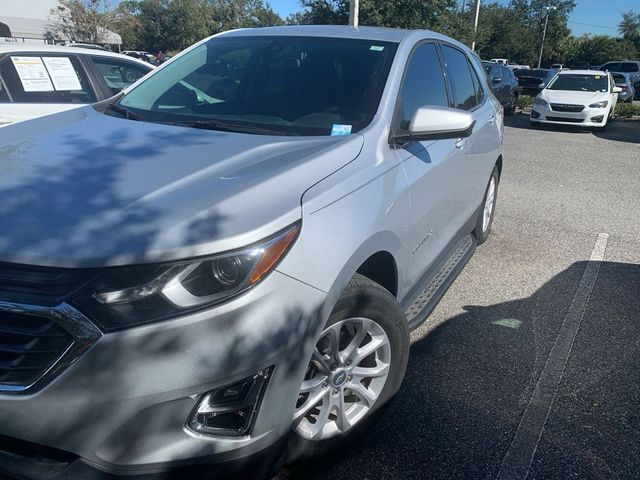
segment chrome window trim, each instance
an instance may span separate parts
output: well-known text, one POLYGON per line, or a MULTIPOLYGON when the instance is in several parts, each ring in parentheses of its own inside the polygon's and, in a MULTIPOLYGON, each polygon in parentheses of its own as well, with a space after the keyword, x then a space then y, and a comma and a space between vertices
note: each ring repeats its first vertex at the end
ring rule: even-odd
POLYGON ((91 346, 102 336, 102 332, 86 317, 66 302, 54 307, 47 307, 0 301, 0 316, 4 311, 44 317, 53 320, 71 335, 74 339, 70 346, 35 380, 28 385, 21 386, 0 384, 0 394, 30 394, 42 388, 63 370, 73 363, 91 346))

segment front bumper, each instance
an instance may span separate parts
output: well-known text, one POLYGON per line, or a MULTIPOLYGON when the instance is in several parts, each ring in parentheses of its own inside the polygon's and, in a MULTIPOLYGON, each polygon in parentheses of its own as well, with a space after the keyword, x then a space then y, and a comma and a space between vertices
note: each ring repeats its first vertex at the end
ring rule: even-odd
POLYGON ((266 449, 287 435, 301 381, 317 337, 335 301, 325 293, 275 271, 265 281, 239 298, 210 310, 156 324, 105 334, 80 358, 40 391, 29 395, 0 395, 0 420, 2 435, 75 454, 82 462, 111 473, 145 474, 164 471, 175 465, 200 459, 221 463, 246 458, 266 449), (187 418, 203 393, 239 380, 273 365, 273 372, 265 391, 250 435, 238 438, 197 435, 186 427, 187 418))
POLYGON ((580 112, 553 111, 549 104, 544 106, 533 104, 530 119, 533 122, 553 124, 570 125, 580 127, 601 127, 605 125, 609 115, 610 110, 610 106, 603 108, 592 108, 586 107, 580 112))

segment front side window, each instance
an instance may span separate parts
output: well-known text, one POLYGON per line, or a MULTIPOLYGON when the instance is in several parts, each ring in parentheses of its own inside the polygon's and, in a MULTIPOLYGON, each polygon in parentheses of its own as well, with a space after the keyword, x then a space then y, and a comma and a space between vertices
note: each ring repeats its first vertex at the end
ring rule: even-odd
POLYGON ((547 88, 551 90, 577 91, 592 92, 607 92, 609 89, 608 75, 573 74, 562 74, 556 76, 551 82, 547 88))
POLYGON ((15 55, 5 57, 0 63, 0 77, 15 103, 76 103, 80 104, 96 102, 96 98, 78 58, 74 56, 67 56, 44 54, 42 55, 15 55))
POLYGON ((152 69, 144 66, 104 57, 91 57, 91 58, 99 73, 111 91, 114 95, 118 93, 123 89, 134 83, 152 69))
POLYGON ((285 36, 214 38, 195 48, 148 78, 118 101, 121 106, 131 110, 145 121, 171 123, 252 133, 284 135, 337 135, 357 132, 369 124, 376 113, 396 49, 397 43, 364 40, 285 36))
POLYGON ((400 95, 399 114, 401 129, 407 130, 415 112, 418 108, 429 105, 433 106, 448 107, 449 104, 446 87, 440 60, 435 45, 431 43, 420 45, 414 52, 406 71, 400 95))
POLYGON ((453 91, 454 108, 466 110, 471 110, 479 104, 478 94, 466 55, 460 50, 444 45, 443 44, 442 49, 448 78, 453 91))

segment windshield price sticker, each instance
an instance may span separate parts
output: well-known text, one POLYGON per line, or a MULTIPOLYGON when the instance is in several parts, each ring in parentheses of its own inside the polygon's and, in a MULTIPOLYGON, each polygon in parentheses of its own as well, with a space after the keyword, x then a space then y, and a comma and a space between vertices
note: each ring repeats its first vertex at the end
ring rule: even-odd
POLYGON ((336 136, 349 135, 351 134, 352 126, 350 125, 336 124, 332 124, 331 136, 336 136))
POLYGON ((41 57, 50 76, 54 86, 57 91, 67 91, 82 90, 79 78, 71 62, 70 58, 66 57, 41 57))
POLYGON ((45 92, 54 91, 54 87, 43 63, 41 57, 10 57, 22 84, 22 86, 25 92, 45 92))

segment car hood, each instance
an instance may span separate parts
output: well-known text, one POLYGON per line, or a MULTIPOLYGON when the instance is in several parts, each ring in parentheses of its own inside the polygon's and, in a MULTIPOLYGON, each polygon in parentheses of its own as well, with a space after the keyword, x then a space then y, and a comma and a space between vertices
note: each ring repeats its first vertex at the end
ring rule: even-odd
POLYGON ((595 102, 606 100, 608 99, 608 92, 587 92, 575 91, 553 90, 544 89, 540 95, 545 100, 550 103, 560 103, 571 104, 588 105, 595 102))
POLYGON ((289 137, 240 134, 132 121, 105 115, 86 107, 0 128, 0 261, 53 266, 104 266, 177 259, 240 248, 266 237, 300 219, 302 194, 310 187, 357 157, 363 146, 363 136, 359 134, 339 137, 289 137))

